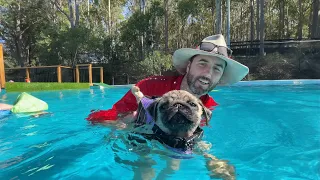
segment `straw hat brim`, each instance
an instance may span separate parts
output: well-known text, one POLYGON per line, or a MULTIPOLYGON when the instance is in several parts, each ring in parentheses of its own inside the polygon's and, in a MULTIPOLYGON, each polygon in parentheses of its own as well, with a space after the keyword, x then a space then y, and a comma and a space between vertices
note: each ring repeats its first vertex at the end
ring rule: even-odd
POLYGON ((209 52, 196 49, 188 48, 182 48, 177 50, 176 50, 173 55, 173 64, 177 71, 182 74, 185 74, 190 58, 194 56, 195 55, 203 55, 216 57, 226 61, 227 65, 221 78, 219 84, 224 85, 232 84, 236 83, 240 81, 247 75, 249 71, 248 67, 236 61, 224 56, 217 54, 209 52))

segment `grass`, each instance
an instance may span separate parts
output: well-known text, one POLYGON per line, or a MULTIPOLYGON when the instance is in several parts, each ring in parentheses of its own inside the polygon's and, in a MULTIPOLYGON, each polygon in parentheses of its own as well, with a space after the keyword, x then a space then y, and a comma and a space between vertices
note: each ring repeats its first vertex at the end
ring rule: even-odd
POLYGON ((5 86, 6 92, 20 92, 37 91, 41 91, 58 90, 77 89, 88 89, 90 88, 89 83, 43 83, 33 82, 29 83, 21 82, 15 82, 13 83, 7 82, 5 86))

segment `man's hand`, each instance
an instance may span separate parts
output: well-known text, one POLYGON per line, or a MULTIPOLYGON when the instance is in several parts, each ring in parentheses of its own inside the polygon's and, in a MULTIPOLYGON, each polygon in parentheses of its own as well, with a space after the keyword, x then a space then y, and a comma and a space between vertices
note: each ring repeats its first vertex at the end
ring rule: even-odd
POLYGON ((210 154, 205 153, 204 156, 206 159, 207 160, 206 165, 207 169, 211 172, 210 176, 214 178, 221 178, 224 180, 235 180, 236 178, 235 174, 235 170, 234 166, 228 164, 228 161, 224 160, 221 160, 210 154))
POLYGON ((105 120, 100 123, 101 124, 108 127, 112 129, 119 130, 125 130, 129 131, 133 128, 134 124, 133 122, 135 119, 136 113, 137 115, 136 111, 132 112, 123 114, 120 114, 117 120, 105 120))

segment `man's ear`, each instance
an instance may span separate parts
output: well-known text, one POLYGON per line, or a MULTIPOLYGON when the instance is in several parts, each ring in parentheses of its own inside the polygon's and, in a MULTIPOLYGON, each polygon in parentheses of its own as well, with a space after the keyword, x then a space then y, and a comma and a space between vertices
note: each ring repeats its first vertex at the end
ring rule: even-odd
POLYGON ((191 61, 189 61, 186 69, 186 73, 188 73, 190 69, 191 63, 191 61))
POLYGON ((147 110, 147 111, 156 122, 157 117, 156 119, 157 113, 157 109, 158 103, 160 99, 155 99, 154 102, 153 102, 148 106, 146 110, 147 110))

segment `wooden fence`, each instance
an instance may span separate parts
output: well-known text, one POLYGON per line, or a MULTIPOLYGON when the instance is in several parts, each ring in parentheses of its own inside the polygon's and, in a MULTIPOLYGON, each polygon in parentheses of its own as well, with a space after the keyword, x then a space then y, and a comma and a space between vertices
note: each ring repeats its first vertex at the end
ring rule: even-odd
POLYGON ((25 78, 27 81, 30 80, 30 69, 35 69, 50 68, 54 68, 56 69, 57 81, 58 83, 62 83, 62 70, 63 68, 68 69, 72 69, 73 71, 74 77, 74 81, 77 83, 81 82, 80 81, 80 73, 79 69, 88 69, 88 80, 91 87, 93 85, 92 78, 92 69, 100 69, 100 83, 104 83, 103 74, 103 67, 93 67, 92 64, 79 64, 74 67, 64 66, 60 65, 44 66, 23 67, 7 68, 4 67, 3 51, 3 47, 1 43, 0 45, 0 78, 1 88, 5 88, 6 78, 6 70, 25 70, 25 78))

